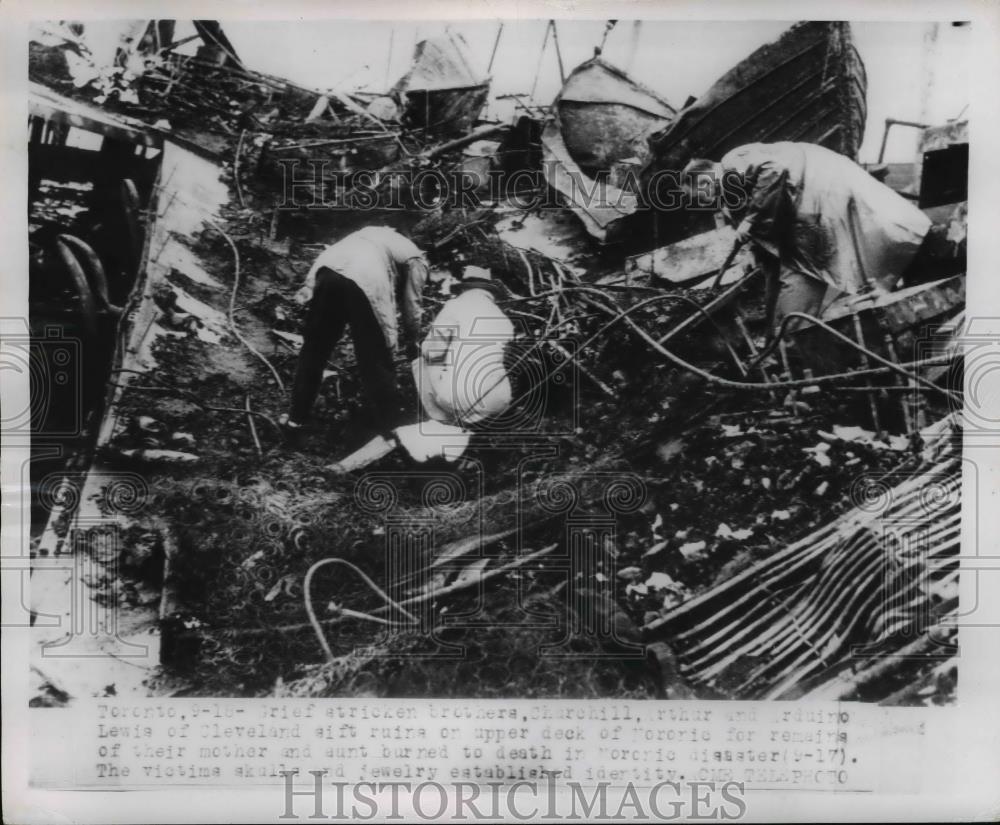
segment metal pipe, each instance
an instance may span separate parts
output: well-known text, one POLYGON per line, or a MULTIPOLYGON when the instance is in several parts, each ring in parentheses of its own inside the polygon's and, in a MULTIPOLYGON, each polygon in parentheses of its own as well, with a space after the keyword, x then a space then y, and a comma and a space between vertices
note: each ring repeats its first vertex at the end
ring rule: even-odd
POLYGON ((90 338, 96 337, 97 331, 97 313, 93 294, 79 261, 67 243, 61 239, 57 239, 56 248, 71 278, 80 300, 84 328, 90 338))
POLYGON ((897 125, 922 129, 928 128, 929 124, 892 118, 886 118, 883 136, 878 157, 878 163, 882 163, 884 158, 889 131, 892 126, 897 125))
POLYGON ((98 300, 99 307, 119 316, 123 311, 122 307, 110 304, 107 278, 101 260, 91 246, 77 237, 69 234, 60 234, 58 239, 69 246, 78 256, 82 254, 88 265, 89 271, 89 281, 98 300))
MULTIPOLYGON (((862 328, 861 320, 859 314, 852 315, 857 342, 862 349, 861 353, 862 369, 868 369, 870 364, 862 328)), ((865 378, 865 385, 873 388, 869 394, 869 400, 873 423, 877 438, 881 438, 882 432, 878 410, 877 400, 874 387, 872 387, 870 378, 865 378)))
MULTIPOLYGON (((904 419, 904 425, 908 434, 913 431, 913 424, 911 412, 909 408, 909 400, 904 397, 901 401, 901 408, 904 419)), ((899 361, 892 336, 888 332, 884 336, 884 341, 890 360, 898 364, 899 361)), ((895 378, 896 387, 900 389, 908 389, 901 376, 897 374, 895 378)))

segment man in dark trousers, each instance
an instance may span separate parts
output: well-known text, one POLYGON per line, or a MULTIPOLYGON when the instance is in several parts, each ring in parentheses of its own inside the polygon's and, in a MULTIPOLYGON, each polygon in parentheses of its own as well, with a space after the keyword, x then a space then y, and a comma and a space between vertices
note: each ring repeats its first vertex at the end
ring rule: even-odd
POLYGON ((398 425, 401 406, 394 368, 394 353, 399 342, 404 344, 408 357, 417 357, 420 330, 421 294, 427 279, 428 269, 423 253, 412 241, 388 227, 366 227, 347 236, 322 252, 312 267, 297 298, 302 303, 309 302, 302 346, 292 389, 290 411, 280 421, 292 437, 308 419, 321 382, 324 368, 346 325, 350 325, 358 367, 373 414, 373 424, 382 431, 398 425), (402 333, 398 331, 397 310, 402 317, 402 333))

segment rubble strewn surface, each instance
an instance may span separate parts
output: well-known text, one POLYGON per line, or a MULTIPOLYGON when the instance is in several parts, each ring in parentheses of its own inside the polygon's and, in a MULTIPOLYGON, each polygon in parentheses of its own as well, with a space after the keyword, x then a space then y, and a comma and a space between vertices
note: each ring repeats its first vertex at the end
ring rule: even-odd
MULTIPOLYGON (((912 477, 927 466, 919 433, 908 436, 899 387, 891 374, 845 389, 843 383, 768 385, 804 375, 802 364, 779 352, 747 375, 747 351, 762 345, 761 290, 752 284, 738 297, 742 339, 721 319, 676 328, 729 290, 615 281, 622 262, 573 236, 568 210, 524 213, 503 202, 465 209, 409 209, 384 212, 278 210, 273 195, 280 158, 308 158, 317 149, 363 168, 425 168, 437 145, 403 127, 387 129, 335 99, 322 119, 305 122, 316 98, 274 79, 224 67, 171 60, 143 75, 144 91, 103 102, 149 121, 168 114, 173 135, 197 128, 209 133, 230 198, 198 231, 146 253, 167 273, 142 296, 155 318, 140 371, 119 370, 114 429, 99 448, 102 465, 141 473, 151 486, 147 511, 127 531, 117 579, 104 583, 107 598, 136 609, 160 602, 163 672, 151 678, 150 689, 191 695, 576 697, 745 696, 738 674, 691 686, 645 649, 649 628, 864 503, 865 483, 912 477), (449 295, 455 272, 465 265, 485 266, 515 294, 507 308, 520 331, 522 397, 514 432, 477 432, 463 463, 417 466, 398 450, 354 476, 335 477, 327 467, 373 437, 350 344, 345 338, 330 361, 313 417, 297 445, 286 444, 276 424, 295 365, 303 312, 293 298, 322 245, 366 223, 388 223, 408 233, 429 255, 433 271, 423 302, 427 322, 449 295), (177 91, 160 109, 147 103, 159 83, 177 91), (670 334, 670 358, 650 344, 670 334), (316 565, 334 557, 350 564, 337 571, 316 565), (183 92, 193 104, 186 110, 172 101, 183 92)), ((865 698, 918 703, 954 701, 955 671, 950 662, 930 659, 856 687, 865 698)), ((950 412, 948 401, 928 392, 920 413, 933 422, 950 412)), ((414 421, 419 417, 408 366, 400 356, 397 368, 414 421)), ((170 210, 171 183, 162 180, 153 205, 170 210)), ((51 54, 36 51, 33 67, 52 78, 51 54)), ((442 168, 462 160, 458 147, 433 158, 442 168)))

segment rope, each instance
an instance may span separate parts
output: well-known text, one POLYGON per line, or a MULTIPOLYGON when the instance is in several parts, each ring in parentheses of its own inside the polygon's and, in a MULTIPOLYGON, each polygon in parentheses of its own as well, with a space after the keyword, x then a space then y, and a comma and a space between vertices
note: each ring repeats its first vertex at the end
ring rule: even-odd
POLYGON ((499 44, 504 27, 504 23, 500 22, 488 65, 486 72, 488 76, 492 69, 497 52, 499 44))
POLYGON ((552 36, 557 59, 559 72, 560 76, 561 84, 565 84, 566 80, 566 76, 564 68, 563 60, 559 43, 558 38, 557 26, 556 22, 553 18, 550 22, 552 30, 552 36))
POLYGON ((395 27, 391 27, 390 34, 384 82, 384 86, 388 89, 393 52, 395 33, 395 27))
POLYGON ((541 70, 542 62, 547 45, 551 27, 551 20, 546 25, 545 33, 532 86, 528 96, 530 100, 534 101, 534 96, 541 70))
POLYGON ((607 21, 601 42, 599 46, 594 49, 595 57, 599 57, 602 53, 609 35, 617 23, 617 20, 612 19, 607 21))

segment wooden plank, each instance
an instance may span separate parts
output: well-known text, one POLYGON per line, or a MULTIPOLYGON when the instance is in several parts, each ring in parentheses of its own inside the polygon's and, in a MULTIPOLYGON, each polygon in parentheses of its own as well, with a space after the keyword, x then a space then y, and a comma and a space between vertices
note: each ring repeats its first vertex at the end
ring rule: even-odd
POLYGON ((965 301, 965 275, 957 275, 952 277, 887 293, 873 293, 862 296, 844 296, 833 303, 823 314, 824 320, 840 329, 838 322, 860 313, 871 312, 875 313, 889 332, 896 333, 909 329, 923 321, 939 317, 962 308, 965 301))
MULTIPOLYGON (((662 279, 677 284, 687 284, 715 275, 724 262, 735 241, 735 230, 727 225, 682 240, 646 253, 629 257, 625 262, 625 274, 628 282, 644 283, 650 280, 662 279)), ((735 281, 743 272, 746 265, 753 265, 753 254, 745 247, 737 254, 725 283, 735 281)))
POLYGON ((153 129, 144 123, 122 115, 114 114, 100 108, 62 96, 40 84, 31 82, 29 86, 29 114, 44 120, 63 124, 99 134, 112 139, 127 141, 150 147, 159 148, 163 142, 161 136, 153 129))

